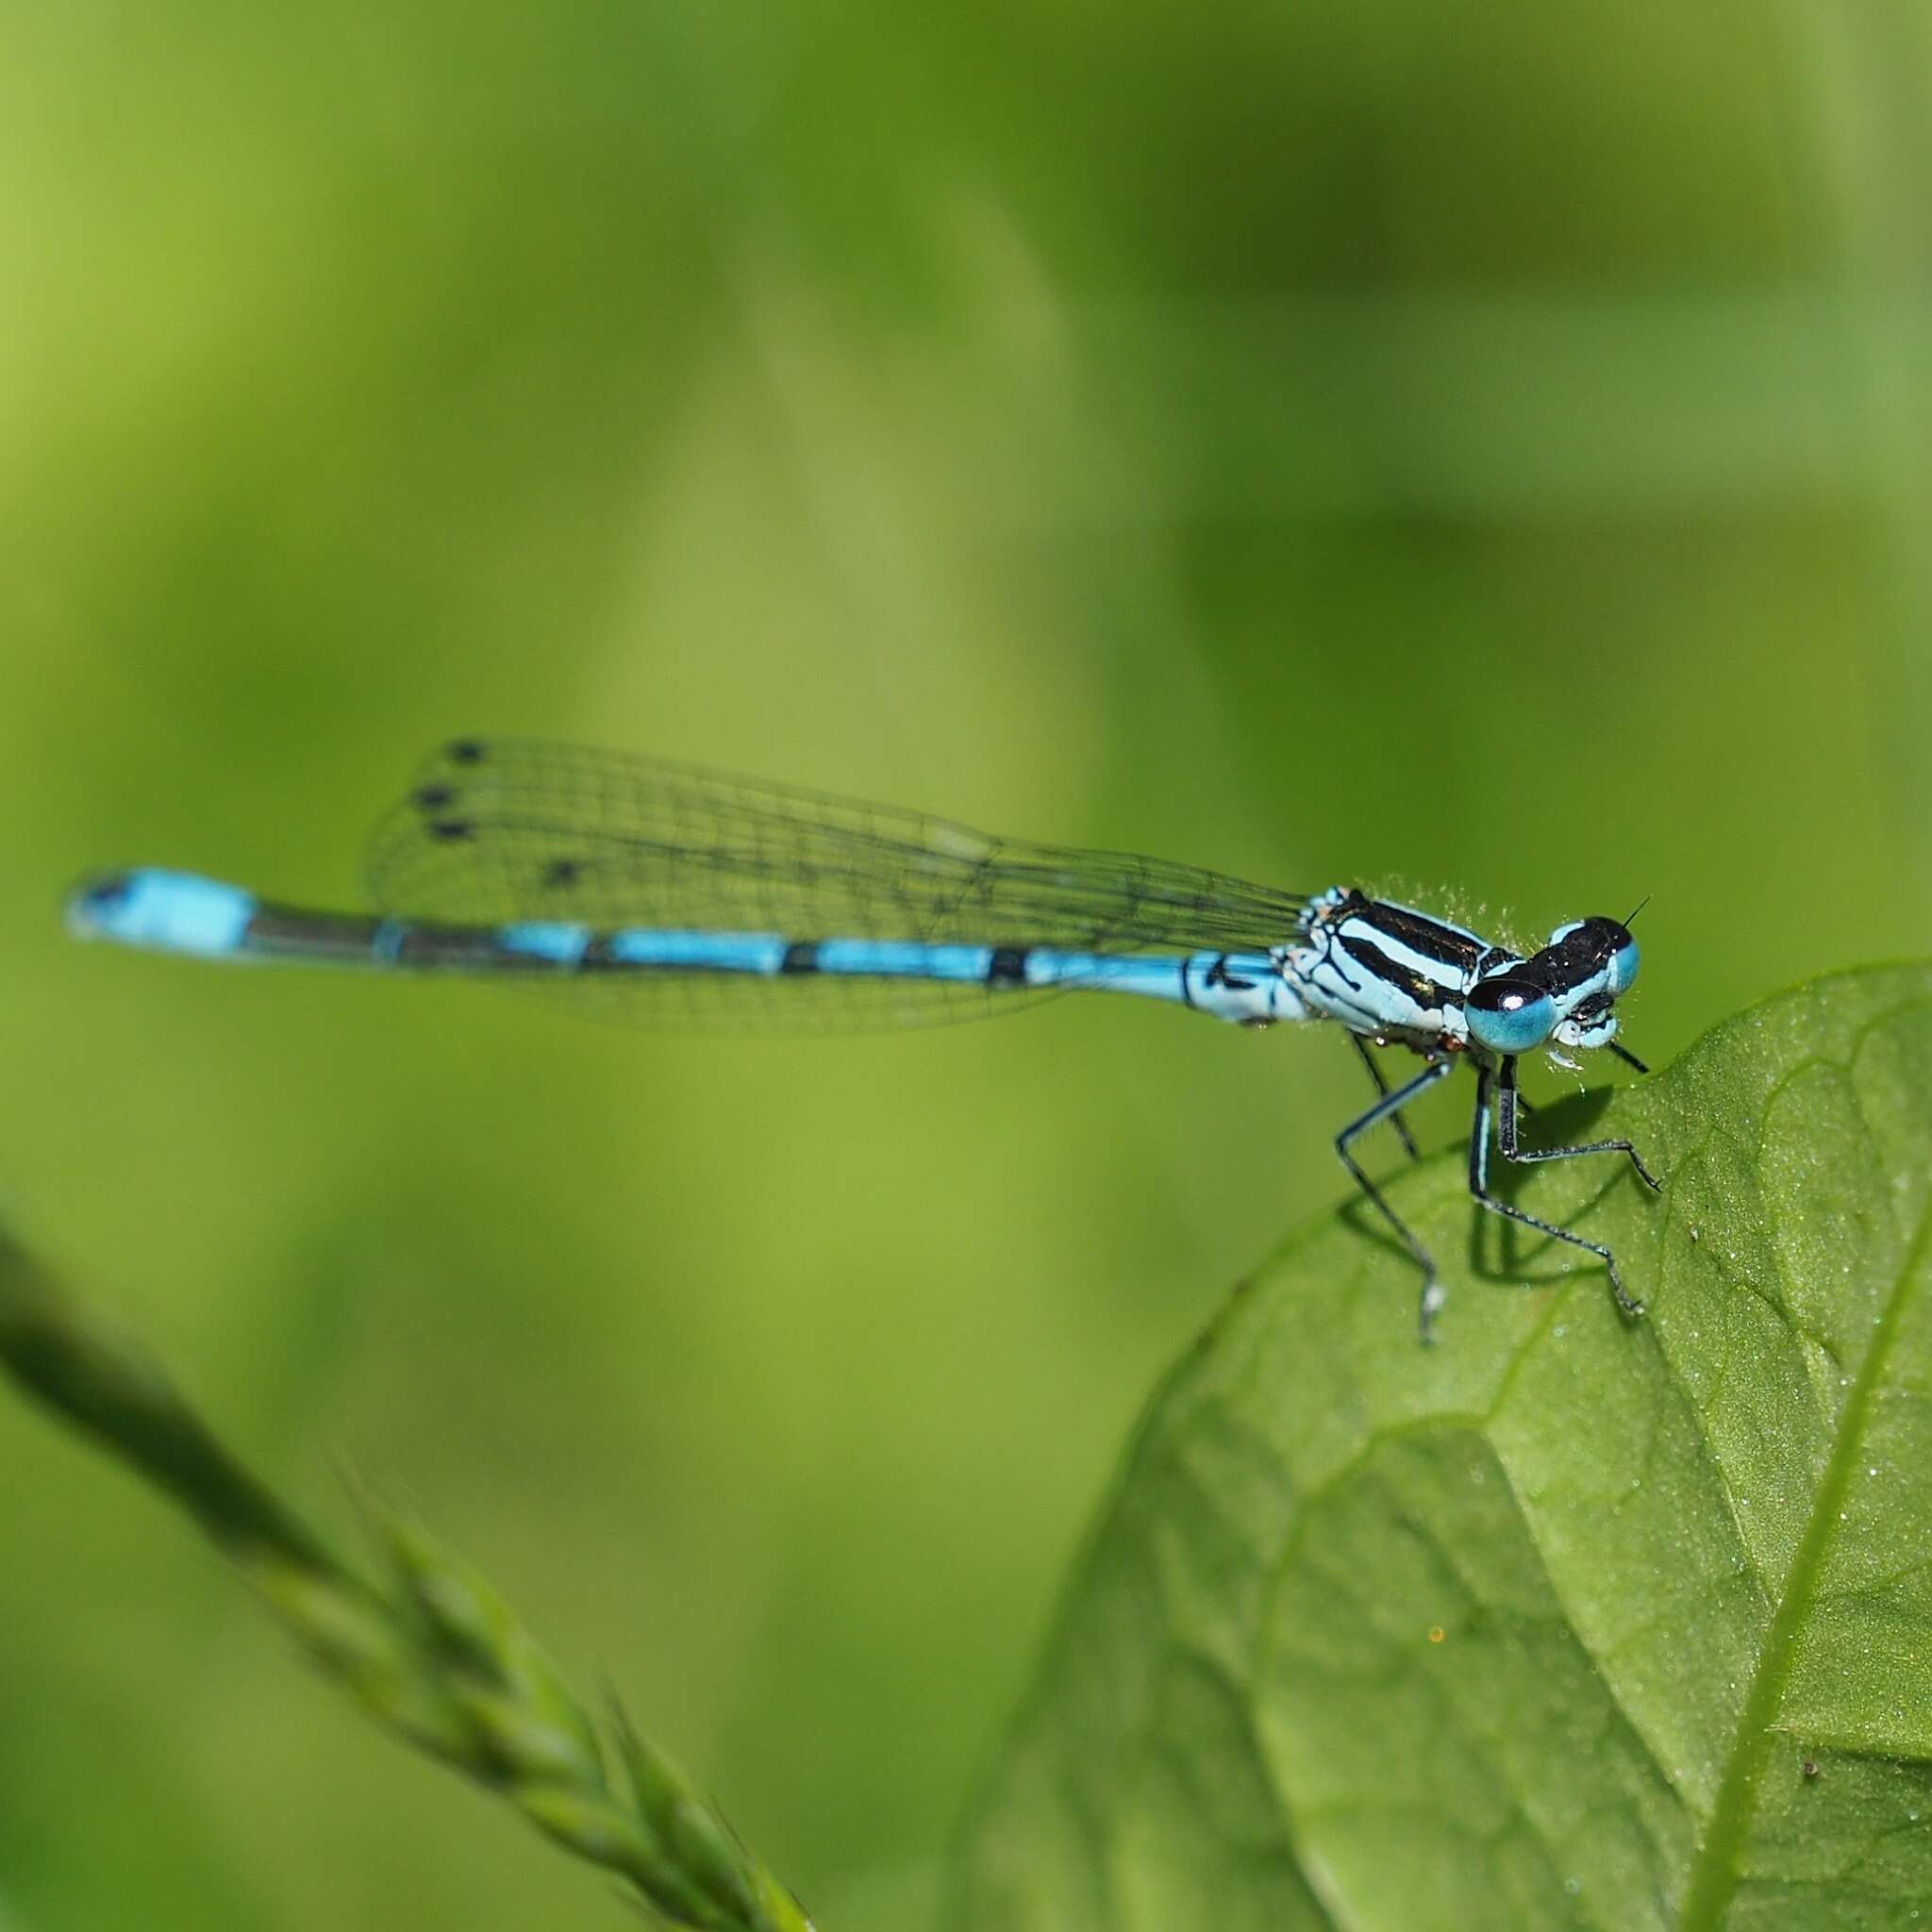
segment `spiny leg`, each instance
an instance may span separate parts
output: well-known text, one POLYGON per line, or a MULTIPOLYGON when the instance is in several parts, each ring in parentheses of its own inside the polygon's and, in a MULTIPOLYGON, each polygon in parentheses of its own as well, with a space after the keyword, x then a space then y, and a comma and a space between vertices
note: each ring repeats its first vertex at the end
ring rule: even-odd
POLYGON ((1502 1154, 1513 1162, 1529 1163, 1606 1152, 1622 1152, 1629 1158, 1639 1176, 1655 1191, 1661 1191, 1661 1183, 1650 1173, 1629 1140, 1619 1138, 1554 1148, 1529 1149, 1518 1145, 1517 1113, 1521 1104, 1517 1090, 1516 1059, 1504 1058, 1498 1078, 1498 1141, 1502 1154))
POLYGON ((1445 1058, 1430 1062, 1422 1072, 1392 1091, 1386 1091, 1375 1105, 1339 1133, 1335 1141, 1337 1154, 1364 1194, 1399 1236, 1424 1274, 1419 1315, 1420 1337, 1425 1342, 1431 1340, 1432 1319, 1443 1297, 1433 1258, 1396 1213, 1349 1151, 1354 1141, 1415 1099, 1452 1071, 1453 1062, 1445 1058))
POLYGON ((1596 1255, 1605 1264, 1617 1303, 1628 1315, 1642 1315, 1644 1307, 1624 1289, 1613 1254, 1607 1246, 1537 1217, 1491 1194, 1487 1187, 1491 1082, 1497 1082, 1501 1098, 1498 1140, 1506 1158, 1517 1160, 1558 1158, 1596 1151, 1628 1152, 1644 1178, 1657 1186, 1626 1141, 1536 1152, 1517 1146, 1515 1108, 1515 1058, 1504 1058, 1499 1074, 1479 1066, 1477 1095, 1470 1138, 1469 1180, 1471 1194, 1489 1210, 1596 1255))
MULTIPOLYGON (((1384 1074, 1370 1050, 1367 1041, 1359 1034, 1351 1032, 1349 1036, 1372 1079, 1379 1095, 1386 1098, 1390 1091, 1384 1074)), ((1419 1150, 1402 1112, 1398 1109, 1389 1118, 1411 1160, 1421 1160, 1419 1150)))

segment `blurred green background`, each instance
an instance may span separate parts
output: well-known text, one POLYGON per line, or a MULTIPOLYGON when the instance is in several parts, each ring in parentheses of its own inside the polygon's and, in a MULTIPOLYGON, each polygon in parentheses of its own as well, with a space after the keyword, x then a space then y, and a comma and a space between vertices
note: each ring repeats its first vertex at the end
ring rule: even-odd
MULTIPOLYGON (((426 747, 457 731, 531 730, 726 765, 1057 841, 1141 848, 1295 887, 1391 879, 1522 935, 1651 896, 1626 1038, 1660 1061, 1729 1008, 1819 968, 1925 950, 1932 926, 1932 18, 1921 5, 1123 7, 324 4, 305 10, 10 8, 0 92, 0 900, 6 907, 0 1188, 16 1224, 160 1348, 231 1441, 337 1530, 343 1463, 402 1494, 505 1590, 586 1686, 605 1673, 832 1927, 908 1926, 1148 1385, 1287 1225, 1344 1198, 1327 1141, 1362 1090, 1343 1045, 1100 1001, 905 1039, 742 1043, 613 1032, 476 990, 206 968, 69 943, 57 907, 75 873, 142 859, 225 874, 288 899, 355 902, 361 836, 426 747)), ((0 1403, 0 1924, 16 1929, 622 1924, 622 1907, 465 1790, 379 1743, 295 1667, 226 1575, 149 1497, 11 1402, 0 1403)), ((1466 1091, 1422 1116, 1439 1144, 1461 1133, 1466 1091)))

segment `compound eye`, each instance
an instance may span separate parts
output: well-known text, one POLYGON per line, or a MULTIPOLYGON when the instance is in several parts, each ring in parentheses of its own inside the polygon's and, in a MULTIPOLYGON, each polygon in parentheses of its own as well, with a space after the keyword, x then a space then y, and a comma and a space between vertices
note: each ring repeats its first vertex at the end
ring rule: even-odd
POLYGON ((1465 1009, 1470 1033, 1479 1045, 1492 1052, 1512 1057, 1533 1051, 1549 1038, 1559 1019, 1552 997, 1536 980, 1502 975, 1483 981, 1470 993, 1465 1009))
POLYGON ((1607 961, 1608 990, 1614 998, 1627 991, 1637 977, 1641 957, 1637 941, 1627 929, 1619 925, 1612 928, 1612 943, 1607 961))

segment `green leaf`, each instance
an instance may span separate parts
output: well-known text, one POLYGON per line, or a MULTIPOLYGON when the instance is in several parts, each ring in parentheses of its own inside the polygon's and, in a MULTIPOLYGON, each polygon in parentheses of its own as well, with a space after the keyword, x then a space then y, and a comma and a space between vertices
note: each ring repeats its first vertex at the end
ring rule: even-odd
POLYGON ((1451 1292, 1433 1351, 1413 1341, 1414 1271, 1371 1222, 1348 1208, 1294 1238, 1241 1292, 1156 1399, 1063 1612, 1035 1689, 958 1847, 946 1924, 956 1932, 1301 1928, 1877 1928, 1932 1921, 1932 969, 1902 966, 1836 976, 1738 1016, 1597 1117, 1594 1099, 1538 1113, 1538 1140, 1628 1134, 1667 1182, 1653 1198, 1613 1156, 1517 1171, 1521 1203, 1612 1245, 1650 1313, 1624 1319, 1591 1257, 1479 1213, 1466 1198, 1459 1153, 1397 1176, 1392 1195, 1445 1263, 1451 1292))

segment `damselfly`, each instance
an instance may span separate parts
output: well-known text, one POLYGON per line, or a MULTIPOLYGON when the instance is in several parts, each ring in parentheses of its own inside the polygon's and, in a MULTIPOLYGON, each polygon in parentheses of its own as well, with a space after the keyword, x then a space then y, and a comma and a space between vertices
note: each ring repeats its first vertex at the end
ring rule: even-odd
POLYGON ((1477 1075, 1467 1170, 1470 1192, 1485 1208, 1599 1257, 1622 1309, 1641 1315, 1608 1247, 1527 1212, 1490 1191, 1489 1143, 1516 1163, 1620 1153, 1652 1190, 1659 1186, 1626 1139, 1532 1149, 1519 1139, 1518 1059, 1603 1047, 1645 1072, 1617 1039, 1616 1001, 1635 982, 1640 954, 1626 923, 1600 916, 1560 925, 1526 958, 1446 921, 1345 888, 1294 894, 1152 858, 996 839, 922 815, 648 759, 532 741, 461 740, 441 748, 376 833, 369 871, 375 914, 302 910, 196 874, 142 867, 85 883, 69 903, 76 933, 208 958, 336 964, 533 983, 628 1018, 675 1024, 900 1025, 991 1014, 1073 991, 1141 994, 1249 1026, 1328 1019, 1347 1032, 1377 1087, 1376 1102, 1335 1137, 1342 1164, 1423 1271, 1420 1328, 1426 1341, 1443 1293, 1434 1259, 1356 1158, 1355 1142, 1385 1120, 1417 1156, 1404 1109, 1466 1059, 1477 1075), (1371 1049, 1407 1048, 1423 1066, 1391 1090, 1371 1049))

